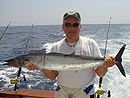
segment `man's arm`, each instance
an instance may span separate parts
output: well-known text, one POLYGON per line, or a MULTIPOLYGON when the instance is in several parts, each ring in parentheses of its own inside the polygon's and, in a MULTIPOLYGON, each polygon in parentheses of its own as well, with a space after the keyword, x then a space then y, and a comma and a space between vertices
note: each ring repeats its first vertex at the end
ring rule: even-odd
POLYGON ((103 77, 107 72, 109 67, 111 67, 115 64, 116 64, 114 56, 109 56, 107 57, 106 57, 104 61, 104 65, 102 66, 97 67, 96 71, 95 69, 96 74, 100 77, 103 77))
POLYGON ((50 79, 50 80, 54 80, 58 75, 58 71, 55 71, 43 69, 44 70, 42 70, 46 77, 50 79))

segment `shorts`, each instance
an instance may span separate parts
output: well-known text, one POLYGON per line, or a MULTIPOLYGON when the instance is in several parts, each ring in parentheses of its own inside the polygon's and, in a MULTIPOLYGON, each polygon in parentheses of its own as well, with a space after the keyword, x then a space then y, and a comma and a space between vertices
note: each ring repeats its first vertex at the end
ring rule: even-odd
POLYGON ((55 93, 54 98, 96 98, 95 95, 91 95, 91 96, 85 93, 87 92, 84 91, 84 89, 82 89, 70 88, 62 86, 62 88, 61 88, 55 93))

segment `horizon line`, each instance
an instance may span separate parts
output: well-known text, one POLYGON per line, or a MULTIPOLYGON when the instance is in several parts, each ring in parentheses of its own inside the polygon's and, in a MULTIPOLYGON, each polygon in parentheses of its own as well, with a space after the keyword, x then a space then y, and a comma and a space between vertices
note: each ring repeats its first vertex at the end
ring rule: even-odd
MULTIPOLYGON (((109 25, 106 23, 87 23, 89 24, 85 23, 87 24, 84 23, 80 25, 109 25)), ((38 24, 34 25, 33 23, 33 26, 50 26, 59 25, 59 26, 63 24, 38 24)), ((113 25, 130 25, 130 23, 110 23, 113 25)), ((13 26, 31 26, 32 24, 28 25, 10 25, 10 27, 13 26)), ((4 25, 0 26, 0 27, 4 27, 8 25, 4 25)))

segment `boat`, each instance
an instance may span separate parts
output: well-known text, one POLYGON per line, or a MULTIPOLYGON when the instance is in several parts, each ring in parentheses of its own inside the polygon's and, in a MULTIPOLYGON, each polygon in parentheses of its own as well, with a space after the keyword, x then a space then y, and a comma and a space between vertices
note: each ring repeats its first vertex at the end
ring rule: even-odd
POLYGON ((0 98, 53 98, 55 91, 40 90, 36 89, 17 89, 15 92, 13 88, 0 88, 0 98))

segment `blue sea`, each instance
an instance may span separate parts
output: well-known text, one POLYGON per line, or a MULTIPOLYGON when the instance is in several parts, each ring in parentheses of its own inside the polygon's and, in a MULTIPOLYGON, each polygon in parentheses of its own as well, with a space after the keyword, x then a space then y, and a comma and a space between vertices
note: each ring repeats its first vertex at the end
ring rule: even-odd
MULTIPOLYGON (((126 77, 123 77, 116 66, 109 68, 108 72, 103 79, 103 82, 102 87, 106 90, 110 90, 111 92, 111 98, 130 98, 130 24, 111 24, 110 26, 110 30, 108 38, 107 51, 107 56, 111 56, 109 55, 115 56, 119 50, 122 46, 122 45, 126 44, 126 48, 123 55, 122 59, 123 59, 122 63, 126 73, 126 77)), ((23 54, 25 45, 26 43, 28 34, 30 31, 31 26, 10 26, 0 41, 0 88, 7 87, 12 88, 15 86, 14 85, 10 83, 10 79, 16 77, 17 75, 18 68, 9 67, 5 65, 2 65, 2 60, 7 59, 18 56, 23 54)), ((46 43, 51 43, 59 40, 65 37, 61 25, 34 25, 32 30, 26 51, 27 54, 30 50, 35 50, 40 49, 46 43)), ((50 90, 55 90, 56 86, 55 80, 51 81, 45 77, 41 70, 31 71, 27 70, 26 68, 22 68, 21 76, 20 80, 25 75, 27 81, 23 81, 23 79, 19 84, 18 88, 32 89, 36 89, 47 90, 52 91, 50 90)), ((88 37, 93 39, 96 40, 101 50, 103 56, 105 45, 106 37, 108 29, 108 24, 83 24, 82 27, 80 34, 82 36, 88 37)), ((0 27, 0 36, 1 36, 5 28, 6 27, 0 27)), ((102 98, 107 98, 107 94, 103 94, 102 98)), ((99 79, 99 78, 97 75, 96 82, 97 84, 99 79)))

